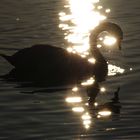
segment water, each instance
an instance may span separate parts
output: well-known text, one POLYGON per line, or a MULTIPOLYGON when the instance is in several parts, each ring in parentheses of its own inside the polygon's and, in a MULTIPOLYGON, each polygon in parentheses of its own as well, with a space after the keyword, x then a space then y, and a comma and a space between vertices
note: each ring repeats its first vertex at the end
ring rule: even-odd
MULTIPOLYGON (((124 0, 110 1, 112 0, 102 0, 100 4, 105 7, 113 9, 108 16, 108 20, 116 22, 123 28, 124 34, 124 39, 122 45, 122 50, 121 55, 111 55, 113 60, 119 60, 119 66, 127 70, 122 74, 110 77, 103 84, 106 88, 105 93, 99 94, 97 101, 100 103, 110 102, 110 100, 113 96, 113 92, 120 86, 119 96, 121 104, 120 114, 116 114, 112 116, 98 119, 95 114, 91 115, 85 112, 89 112, 89 107, 85 105, 88 99, 85 88, 83 88, 79 91, 73 94, 72 93, 71 89, 55 92, 42 92, 36 87, 20 87, 18 83, 10 82, 0 81, 0 137, 1 140, 13 139, 17 140, 30 139, 45 140, 58 139, 62 140, 63 139, 85 140, 95 139, 99 140, 112 139, 116 140, 120 139, 127 140, 138 140, 140 136, 139 132, 140 126, 140 113, 139 109, 140 105, 139 103, 140 97, 139 95, 140 89, 139 85, 140 81, 140 61, 139 39, 140 37, 139 33, 140 29, 139 27, 140 21, 139 17, 140 15, 140 2, 137 0, 130 1, 124 0), (74 95, 79 97, 83 102, 75 103, 69 103, 65 101, 74 95), (89 116, 89 118, 84 123, 83 115, 89 116), (77 113, 74 108, 81 107, 80 109, 81 113, 77 113), (36 91, 33 95, 28 92, 36 90, 36 91), (132 71, 128 70, 132 67, 132 71), (82 109, 87 110, 82 112, 82 109)), ((1 0, 0 9, 0 53, 12 54, 16 51, 25 47, 30 47, 31 45, 40 43, 45 44, 50 44, 63 47, 68 47, 69 43, 64 38, 65 30, 62 30, 59 26, 60 22, 58 14, 66 9, 63 8, 67 1, 46 0, 33 0, 35 1, 25 0, 20 1, 16 0, 1 0)), ((8 72, 12 67, 2 58, 0 58, 0 73, 1 75, 8 72)))

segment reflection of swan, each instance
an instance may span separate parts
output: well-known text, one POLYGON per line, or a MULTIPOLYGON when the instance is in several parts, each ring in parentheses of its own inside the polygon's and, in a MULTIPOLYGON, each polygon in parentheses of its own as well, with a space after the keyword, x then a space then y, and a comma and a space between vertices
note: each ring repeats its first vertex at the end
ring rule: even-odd
MULTIPOLYGON (((71 96, 69 93, 65 100, 68 104, 69 105, 71 105, 72 109, 72 110, 74 113, 78 113, 81 117, 80 118, 80 122, 82 117, 83 124, 86 129, 89 129, 94 121, 94 120, 96 120, 91 118, 96 118, 101 119, 99 118, 105 119, 107 118, 118 119, 120 112, 121 107, 121 103, 119 101, 119 92, 120 88, 116 89, 118 90, 114 92, 114 97, 110 100, 112 100, 111 102, 107 102, 103 104, 100 104, 99 97, 97 101, 96 98, 97 97, 99 92, 101 92, 100 87, 98 82, 96 82, 92 85, 87 87, 87 94, 89 98, 88 99, 88 103, 85 103, 85 99, 82 98, 83 94, 80 94, 80 89, 75 91, 73 90, 72 89, 71 96)), ((95 127, 95 124, 94 125, 95 127)))
POLYGON ((119 101, 119 94, 118 94, 120 89, 119 87, 115 93, 114 91, 114 97, 111 99, 112 101, 99 106, 98 109, 102 110, 102 109, 106 108, 112 112, 112 113, 119 114, 120 113, 121 105, 119 101))
POLYGON ((92 90, 91 88, 88 93, 89 99, 89 107, 91 111, 91 113, 94 113, 94 115, 96 111, 97 114, 97 116, 99 112, 104 115, 109 115, 111 114, 110 113, 120 114, 118 113, 120 113, 121 105, 119 101, 119 96, 120 86, 117 90, 117 91, 114 92, 114 96, 111 100, 113 101, 105 103, 101 105, 94 106, 96 102, 95 103, 95 99, 99 91, 99 87, 98 83, 94 86, 92 86, 92 90), (108 111, 109 113, 109 114, 108 114, 108 111))
POLYGON ((64 49, 56 47, 49 45, 35 45, 30 48, 26 48, 19 51, 13 55, 11 56, 4 55, 0 54, 7 60, 16 68, 11 71, 10 76, 19 80, 34 81, 47 81, 52 84, 61 84, 67 82, 78 82, 78 81, 88 77, 94 75, 97 81, 101 81, 104 80, 107 73, 107 65, 106 61, 99 51, 97 47, 96 46, 97 38, 100 33, 104 31, 108 32, 117 38, 119 43, 120 43, 123 37, 123 35, 122 31, 119 26, 113 23, 108 22, 104 22, 94 29, 95 30, 91 33, 90 38, 91 51, 93 55, 96 60, 96 63, 94 64, 89 63, 88 61, 75 54, 69 53, 64 49))

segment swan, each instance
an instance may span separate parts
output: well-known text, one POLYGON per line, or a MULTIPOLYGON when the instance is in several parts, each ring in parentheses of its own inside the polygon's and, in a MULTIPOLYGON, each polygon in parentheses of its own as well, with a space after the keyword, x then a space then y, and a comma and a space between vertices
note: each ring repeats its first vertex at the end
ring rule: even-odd
POLYGON ((98 48, 96 47, 97 45, 97 39, 100 33, 106 31, 115 36, 118 41, 119 49, 120 45, 123 38, 123 34, 122 30, 117 24, 110 22, 104 22, 99 24, 91 33, 89 37, 90 49, 91 53, 94 57, 96 59, 96 63, 94 64, 89 63, 86 59, 81 58, 79 55, 67 52, 65 49, 49 45, 44 45, 38 44, 31 47, 20 50, 11 56, 6 55, 4 54, 0 54, 3 57, 11 64, 15 67, 8 75, 13 76, 13 78, 20 80, 31 81, 46 81, 56 85, 56 83, 60 84, 68 82, 78 82, 83 79, 88 78, 91 76, 95 75, 95 79, 99 82, 105 80, 108 70, 107 66, 107 62, 100 52, 98 48))

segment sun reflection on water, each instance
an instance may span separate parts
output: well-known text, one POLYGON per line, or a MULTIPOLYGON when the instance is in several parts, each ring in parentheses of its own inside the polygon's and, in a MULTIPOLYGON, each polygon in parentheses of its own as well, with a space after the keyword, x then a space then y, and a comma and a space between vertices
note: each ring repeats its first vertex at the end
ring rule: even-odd
POLYGON ((97 0, 68 0, 70 1, 66 1, 66 5, 64 6, 65 10, 70 12, 65 12, 63 11, 59 13, 59 18, 61 22, 58 27, 65 31, 65 38, 68 42, 72 44, 72 45, 68 47, 70 49, 66 49, 70 52, 74 52, 82 54, 87 51, 88 51, 90 47, 89 44, 89 32, 97 26, 99 25, 99 23, 107 18, 106 14, 110 12, 110 9, 104 9, 103 6, 99 5, 101 1, 97 0), (101 14, 100 9, 103 9, 104 13, 103 11, 101 14))
POLYGON ((106 88, 105 87, 101 87, 100 90, 100 92, 104 93, 106 90, 106 88))
POLYGON ((73 87, 72 90, 73 92, 77 92, 79 90, 77 86, 73 87))
POLYGON ((98 116, 99 118, 103 117, 106 117, 111 116, 112 112, 109 110, 103 110, 98 112, 98 116), (99 116, 100 116, 101 117, 99 117, 99 116))
MULTIPOLYGON (((100 0, 66 0, 64 7, 64 11, 62 11, 59 13, 59 17, 60 21, 59 28, 60 28, 64 31, 64 35, 65 41, 66 39, 69 44, 69 45, 66 50, 70 53, 75 53, 79 55, 83 58, 87 58, 87 61, 90 63, 94 64, 96 63, 96 59, 95 58, 90 56, 90 52, 89 51, 90 47, 89 42, 89 37, 90 31, 94 29, 95 27, 99 25, 99 23, 107 19, 107 14, 111 12, 112 11, 108 8, 104 8, 101 3, 100 0)), ((111 47, 115 45, 117 41, 113 36, 109 35, 106 35, 99 38, 99 44, 98 42, 97 47, 100 48, 104 45, 111 46, 111 47)), ((109 64, 108 66, 109 72, 108 71, 108 76, 113 76, 117 74, 118 73, 124 73, 124 69, 121 68, 114 65, 109 64)))
POLYGON ((82 102, 82 98, 78 96, 74 96, 72 97, 73 96, 69 97, 66 98, 66 102, 71 103, 78 103, 82 102))
POLYGON ((106 45, 111 46, 117 42, 116 38, 111 36, 105 36, 103 43, 106 45))
MULTIPOLYGON (((91 58, 89 50, 90 49, 89 40, 89 35, 91 30, 92 30, 108 17, 106 15, 112 11, 108 8, 106 9, 101 5, 100 0, 66 0, 66 4, 64 6, 64 11, 59 12, 59 17, 60 21, 59 28, 61 28, 64 32, 64 38, 69 44, 68 48, 67 46, 67 51, 70 53, 75 53, 79 55, 83 58, 87 58, 88 63, 96 64, 96 60, 93 55, 91 58)), ((82 122, 83 125, 85 129, 89 129, 93 123, 92 117, 91 116, 88 110, 89 105, 87 102, 85 103, 83 98, 78 94, 80 89, 78 86, 74 86, 71 91, 71 95, 67 96, 65 100, 68 104, 72 106, 72 111, 76 113, 80 114, 82 122)), ((111 46, 115 45, 116 41, 117 42, 116 38, 115 38, 110 35, 105 35, 107 36, 102 36, 98 38, 99 42, 97 42, 97 47, 100 48, 104 45, 111 46)), ((108 75, 111 76, 115 75, 118 73, 124 73, 125 70, 121 68, 114 65, 108 64, 108 68, 109 70, 108 75)), ((97 118, 102 118, 113 115, 112 114, 112 112, 108 110, 101 110, 95 113, 97 118)), ((95 81, 94 77, 88 77, 90 78, 81 82, 80 87, 87 87, 93 85, 94 85, 95 81)), ((107 88, 101 87, 100 90, 101 93, 105 93, 107 88)), ((96 108, 98 108, 99 104, 100 103, 96 102, 92 105, 96 108)))
POLYGON ((125 69, 119 67, 111 64, 108 64, 108 76, 113 76, 117 74, 123 74, 125 71, 125 69))
POLYGON ((96 63, 96 59, 92 57, 93 58, 89 58, 88 61, 91 63, 95 64, 96 63))
MULTIPOLYGON (((80 115, 80 118, 79 118, 82 122, 83 127, 87 130, 90 129, 91 125, 95 122, 94 121, 93 116, 96 118, 99 119, 109 118, 112 114, 112 113, 108 108, 107 110, 106 105, 105 105, 103 109, 103 105, 101 105, 97 101, 93 102, 93 108, 92 113, 91 113, 89 109, 90 107, 89 102, 85 102, 82 96, 81 94, 80 96, 80 87, 79 87, 76 86, 72 88, 70 93, 66 99, 65 98, 66 103, 67 103, 71 106, 72 112, 76 113, 76 114, 80 115), (100 107, 100 106, 101 106, 101 110, 100 107), (91 115, 92 115, 93 115, 92 117, 91 115)), ((107 90, 103 87, 102 86, 100 92, 104 92, 107 90)))
POLYGON ((84 112, 85 109, 82 107, 73 107, 72 110, 73 111, 78 113, 79 112, 84 112))
POLYGON ((84 127, 87 129, 89 129, 91 124, 91 117, 87 111, 86 113, 85 113, 81 116, 83 123, 84 127))
POLYGON ((96 80, 92 77, 90 77, 90 78, 82 82, 81 83, 82 86, 86 86, 93 85, 95 81, 96 80))

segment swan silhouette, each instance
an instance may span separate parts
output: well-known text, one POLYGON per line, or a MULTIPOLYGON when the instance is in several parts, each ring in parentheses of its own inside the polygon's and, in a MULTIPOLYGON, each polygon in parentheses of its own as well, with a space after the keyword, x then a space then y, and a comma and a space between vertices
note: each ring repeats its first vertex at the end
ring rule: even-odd
POLYGON ((105 59, 102 55, 97 47, 97 39, 99 34, 105 31, 109 32, 111 34, 117 38, 119 46, 120 47, 121 40, 123 39, 123 33, 121 29, 117 24, 110 22, 103 22, 92 31, 89 37, 90 41, 90 46, 91 50, 90 50, 92 54, 96 60, 96 63, 94 64, 89 63, 86 59, 81 58, 78 54, 68 53, 65 49, 49 45, 35 45, 29 48, 25 48, 17 52, 11 56, 5 55, 6 54, 1 54, 2 58, 3 57, 11 64, 15 67, 9 74, 4 77, 8 78, 6 77, 11 77, 21 81, 45 81, 52 84, 60 84, 70 82, 78 82, 83 79, 87 78, 87 77, 95 75, 96 80, 99 82, 105 80, 108 71, 107 64, 106 60, 105 59))

